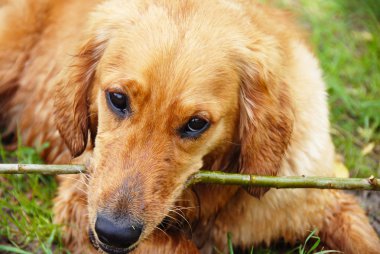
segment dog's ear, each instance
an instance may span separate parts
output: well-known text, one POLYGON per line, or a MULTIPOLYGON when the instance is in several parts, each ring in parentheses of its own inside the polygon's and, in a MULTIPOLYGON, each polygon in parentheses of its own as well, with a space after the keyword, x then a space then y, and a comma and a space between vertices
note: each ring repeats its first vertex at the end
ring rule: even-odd
POLYGON ((88 138, 88 131, 91 130, 91 138, 94 139, 96 130, 95 123, 97 117, 89 116, 89 109, 91 102, 91 95, 92 85, 97 65, 104 51, 106 43, 105 37, 89 34, 78 48, 76 55, 74 55, 72 61, 60 75, 55 95, 55 116, 58 129, 73 157, 77 157, 82 153, 86 147, 88 138))
MULTIPOLYGON (((280 168, 282 159, 289 143, 293 127, 293 115, 291 103, 289 99, 289 92, 286 83, 283 81, 270 70, 264 70, 258 63, 257 65, 245 63, 241 68, 240 107, 240 121, 239 132, 241 148, 239 163, 241 173, 257 175, 267 175, 272 176, 277 175, 280 168)), ((257 187, 249 187, 245 189, 252 195, 259 198, 269 189, 257 187)))

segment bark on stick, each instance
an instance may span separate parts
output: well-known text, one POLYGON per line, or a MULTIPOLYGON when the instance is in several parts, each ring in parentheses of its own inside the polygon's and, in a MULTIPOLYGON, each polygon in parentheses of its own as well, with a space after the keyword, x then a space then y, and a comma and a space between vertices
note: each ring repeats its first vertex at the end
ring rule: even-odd
MULTIPOLYGON (((227 173, 215 171, 200 171, 190 177, 186 183, 186 187, 195 184, 204 183, 213 184, 234 185, 251 186, 277 188, 307 188, 330 189, 363 190, 371 190, 380 191, 380 180, 372 176, 368 178, 338 178, 328 177, 306 176, 284 176, 280 177, 276 176, 262 176, 248 175, 233 173, 227 173)), ((84 165, 55 165, 33 164, 0 164, 0 174, 31 174, 35 173, 42 174, 68 174, 85 173, 86 169, 84 165)))

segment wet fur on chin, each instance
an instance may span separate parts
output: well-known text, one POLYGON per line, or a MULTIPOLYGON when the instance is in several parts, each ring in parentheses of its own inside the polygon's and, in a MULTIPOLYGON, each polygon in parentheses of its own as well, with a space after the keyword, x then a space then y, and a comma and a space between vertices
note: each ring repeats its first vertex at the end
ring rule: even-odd
POLYGON ((96 253, 89 240, 99 245, 93 232, 98 211, 120 218, 144 222, 144 231, 133 253, 212 253, 215 247, 227 253, 227 232, 231 232, 235 245, 248 249, 253 245, 273 243, 281 238, 290 243, 302 240, 316 227, 324 244, 347 253, 379 253, 380 241, 354 197, 339 191, 306 189, 290 190, 273 190, 232 186, 199 185, 183 190, 183 184, 191 174, 201 169, 229 171, 261 175, 311 175, 329 176, 333 174, 334 149, 330 137, 325 88, 317 61, 305 44, 302 34, 294 27, 288 14, 247 1, 136 1, 106 0, 97 5, 93 1, 13 0, 0 8, 0 107, 0 121, 7 124, 7 131, 12 132, 18 121, 23 141, 28 145, 39 145, 47 141, 51 145, 42 155, 47 163, 67 163, 75 156, 73 163, 85 163, 91 171, 88 175, 60 176, 58 195, 54 202, 55 222, 63 225, 63 240, 72 253, 96 253), (106 91, 123 92, 129 96, 132 111, 128 118, 117 117, 110 109, 105 96, 106 91), (181 139, 178 132, 193 115, 205 118, 211 123, 210 128, 197 138, 181 139), (172 219, 163 232, 159 225, 166 218, 172 219))

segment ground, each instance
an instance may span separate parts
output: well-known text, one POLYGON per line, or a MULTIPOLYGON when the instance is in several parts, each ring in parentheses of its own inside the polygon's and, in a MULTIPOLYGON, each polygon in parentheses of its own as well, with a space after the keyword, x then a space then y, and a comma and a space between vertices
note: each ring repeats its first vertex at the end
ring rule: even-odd
MULTIPOLYGON (((267 0, 261 2, 269 2, 294 13, 296 18, 309 34, 312 48, 320 60, 329 94, 329 103, 331 111, 330 117, 332 124, 331 130, 336 148, 353 177, 366 177, 371 175, 380 176, 380 170, 380 5, 377 0, 358 1, 354 0, 336 0, 332 1, 318 0, 313 1, 303 0, 267 0)), ((53 177, 36 175, 32 176, 19 175, 0 177, 0 253, 66 253, 60 242, 60 230, 59 226, 52 224, 52 214, 51 210, 56 184, 53 177)), ((13 152, 7 152, 0 146, 0 162, 18 161, 28 163, 39 163, 38 153, 44 147, 32 148, 21 147, 13 152)), ((380 196, 378 192, 356 192, 363 205, 368 211, 374 226, 380 233, 380 196)), ((266 250, 254 250, 253 253, 278 253, 273 248, 266 250)), ((302 252, 297 249, 293 253, 308 253, 307 249, 302 252)))

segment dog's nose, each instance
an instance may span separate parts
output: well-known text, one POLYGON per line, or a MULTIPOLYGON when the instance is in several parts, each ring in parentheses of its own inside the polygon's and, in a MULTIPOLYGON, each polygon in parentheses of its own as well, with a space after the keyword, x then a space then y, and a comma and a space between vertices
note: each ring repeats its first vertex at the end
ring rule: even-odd
POLYGON ((119 223, 103 215, 98 214, 95 225, 95 230, 98 237, 101 242, 107 245, 120 248, 127 248, 137 242, 141 234, 143 225, 140 223, 119 223))

